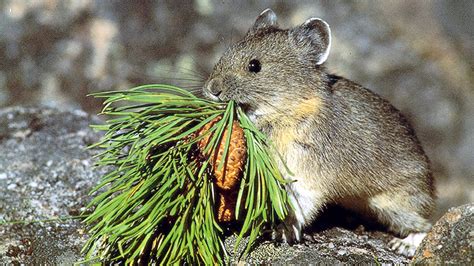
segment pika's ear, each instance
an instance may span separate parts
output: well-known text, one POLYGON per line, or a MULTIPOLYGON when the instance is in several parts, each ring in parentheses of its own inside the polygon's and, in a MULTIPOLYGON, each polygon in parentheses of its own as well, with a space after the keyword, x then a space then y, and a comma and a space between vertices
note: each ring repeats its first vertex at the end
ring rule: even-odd
POLYGON ((254 24, 250 30, 249 29, 249 33, 253 33, 260 29, 270 27, 277 27, 277 16, 273 10, 269 9, 265 9, 257 18, 254 24))
POLYGON ((312 60, 314 60, 317 65, 323 64, 327 60, 329 53, 331 45, 331 31, 329 25, 325 21, 318 18, 310 18, 305 22, 301 25, 290 30, 289 34, 292 40, 293 40, 297 47, 303 49, 303 51, 308 53, 312 60))

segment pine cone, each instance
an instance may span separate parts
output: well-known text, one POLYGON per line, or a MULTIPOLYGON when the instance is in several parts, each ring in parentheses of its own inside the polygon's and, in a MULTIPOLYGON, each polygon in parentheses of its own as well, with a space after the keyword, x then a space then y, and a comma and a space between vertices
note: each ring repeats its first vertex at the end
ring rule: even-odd
MULTIPOLYGON (((246 151, 247 153, 246 142, 243 130, 237 121, 233 121, 231 136, 228 152, 225 159, 223 156, 226 140, 229 133, 227 129, 224 130, 221 140, 214 154, 207 154, 210 158, 211 165, 215 179, 215 184, 218 189, 220 205, 218 209, 218 219, 220 222, 232 220, 234 216, 237 193, 234 193, 238 190, 242 171, 246 161, 246 151), (218 167, 222 160, 225 160, 223 166, 220 170, 218 167)), ((204 126, 198 133, 198 136, 200 136, 209 130, 222 117, 218 117, 204 126)), ((204 150, 208 143, 212 135, 209 135, 198 142, 198 146, 202 154, 205 155, 204 150)))
POLYGON ((219 222, 229 222, 233 220, 234 220, 235 214, 235 208, 238 195, 238 191, 236 190, 234 191, 218 192, 219 202, 219 206, 217 210, 217 217, 219 222))

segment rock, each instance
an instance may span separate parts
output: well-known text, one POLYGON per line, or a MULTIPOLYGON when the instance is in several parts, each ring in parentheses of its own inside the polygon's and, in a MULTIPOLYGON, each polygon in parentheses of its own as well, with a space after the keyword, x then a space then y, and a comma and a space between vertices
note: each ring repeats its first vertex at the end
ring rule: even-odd
MULTIPOLYGON (((287 244, 280 244, 269 241, 265 241, 254 248, 248 257, 243 259, 246 263, 255 264, 299 265, 308 265, 312 264, 321 265, 354 264, 408 264, 410 260, 406 257, 395 253, 388 248, 387 243, 392 237, 381 232, 354 231, 338 227, 335 227, 314 233, 305 236, 305 240, 302 244, 298 244, 291 246, 287 244)), ((229 247, 228 250, 232 250, 232 244, 235 240, 235 237, 226 238, 226 243, 229 247)), ((235 263, 239 262, 239 257, 232 257, 231 262, 235 263)))
POLYGON ((474 262, 474 203, 470 203, 465 205, 450 209, 433 227, 421 244, 416 253, 412 261, 415 264, 442 265, 446 264, 463 265, 472 265, 474 262))
MULTIPOLYGON (((100 139, 100 134, 92 131, 88 125, 102 123, 99 119, 80 111, 61 111, 51 108, 15 107, 0 110, 0 261, 9 264, 71 264, 82 259, 80 250, 87 238, 86 229, 79 220, 58 218, 79 215, 91 198, 88 193, 104 173, 101 169, 91 167, 95 161, 92 157, 99 151, 85 148, 100 139)), ((354 264, 382 263, 387 264, 409 264, 409 258, 394 253, 386 247, 392 236, 378 231, 343 229, 336 224, 310 230, 305 236, 305 243, 291 246, 267 241, 260 242, 244 260, 249 263, 298 264, 320 263, 325 264, 345 263, 354 264)), ((433 228, 418 250, 413 262, 438 264, 443 263, 469 264, 473 262, 474 230, 474 203, 450 210, 433 228)), ((225 241, 229 251, 233 250, 234 237, 228 237, 225 241)), ((232 255, 231 262, 240 262, 239 258, 232 255)), ((323 216, 317 221, 325 221, 323 216)), ((340 220, 336 212, 335 217, 340 220)))
MULTIPOLYGON (((4 263, 45 264, 71 264, 82 259, 80 251, 87 238, 86 229, 80 221, 68 219, 60 220, 56 218, 78 215, 92 198, 88 196, 88 191, 97 183, 103 171, 92 167, 95 160, 91 158, 99 151, 86 149, 87 146, 97 141, 101 135, 89 129, 89 124, 101 123, 98 119, 81 111, 61 111, 49 108, 31 108, 15 107, 0 110, 0 149, 3 153, 0 157, 0 261, 4 263), (49 221, 26 223, 46 219, 54 219, 49 221), (16 223, 4 223, 8 221, 16 221, 16 223)), ((252 263, 377 263, 403 264, 408 262, 408 258, 395 254, 386 248, 391 237, 383 233, 360 230, 350 230, 334 227, 306 235, 307 241, 303 244, 291 246, 266 241, 256 246, 246 261, 252 263)), ((230 237, 225 240, 231 252, 235 237, 230 237)), ((232 257, 233 261, 238 262, 238 258, 232 257)))
POLYGON ((97 141, 100 135, 90 130, 89 123, 100 123, 99 120, 81 111, 60 111, 49 108, 31 108, 15 107, 0 110, 0 262, 7 264, 15 263, 38 264, 71 264, 80 259, 80 249, 86 238, 83 225, 77 220, 57 220, 46 222, 25 223, 27 222, 78 215, 90 199, 88 192, 97 182, 102 173, 97 169, 92 168, 94 161, 92 157, 97 151, 85 149, 87 146, 97 141), (3 222, 16 221, 15 225, 3 222))

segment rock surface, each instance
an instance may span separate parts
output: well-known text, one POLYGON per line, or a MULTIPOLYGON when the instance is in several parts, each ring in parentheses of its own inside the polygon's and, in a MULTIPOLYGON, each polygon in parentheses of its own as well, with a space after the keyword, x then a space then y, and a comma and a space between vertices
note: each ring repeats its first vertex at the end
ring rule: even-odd
MULTIPOLYGON (((387 243, 393 237, 381 232, 373 232, 362 230, 358 230, 354 231, 338 227, 333 227, 325 230, 304 235, 305 239, 303 243, 291 246, 287 244, 275 244, 274 242, 266 241, 258 245, 243 261, 253 264, 300 265, 307 265, 314 264, 318 265, 361 264, 375 264, 379 263, 388 264, 408 264, 410 260, 406 257, 395 253, 388 248, 387 243)), ((226 239, 231 251, 232 244, 235 240, 234 236, 226 239)), ((235 263, 239 262, 239 257, 232 256, 231 262, 235 263)))
MULTIPOLYGON (((81 259, 80 250, 87 237, 84 226, 77 220, 56 220, 47 222, 27 223, 23 222, 78 215, 90 199, 87 193, 96 184, 103 173, 92 166, 94 161, 91 157, 98 151, 85 149, 101 136, 89 128, 90 123, 101 123, 98 119, 80 111, 61 111, 49 108, 30 108, 14 107, 0 110, 0 261, 4 263, 48 264, 70 264, 81 259), (8 221, 19 221, 14 224, 4 222, 8 221)), ((306 236, 308 240, 304 244, 292 246, 264 242, 253 251, 247 261, 254 263, 307 263, 311 262, 332 263, 338 262, 361 263, 408 263, 408 258, 395 254, 387 249, 386 243, 390 240, 390 236, 379 232, 356 231, 339 228, 331 228, 306 236)), ((232 251, 232 241, 236 240, 231 237, 226 240, 232 251)))
MULTIPOLYGON (((92 157, 99 151, 85 148, 99 139, 100 135, 90 129, 89 125, 101 123, 99 119, 80 111, 62 111, 50 108, 22 107, 0 109, 0 261, 4 263, 49 264, 70 264, 81 259, 80 249, 87 238, 85 227, 77 220, 57 220, 62 217, 79 215, 91 198, 87 194, 105 172, 91 166, 95 163, 92 157), (31 223, 25 222, 53 219, 54 220, 31 223)), ((405 264, 409 263, 409 258, 394 253, 386 247, 392 236, 381 232, 364 230, 362 226, 341 228, 339 222, 331 225, 331 219, 341 220, 338 212, 333 213, 328 212, 318 220, 322 224, 305 235, 305 243, 292 246, 265 241, 257 245, 245 261, 250 263, 303 264, 314 263, 333 264, 337 263, 362 264, 376 263, 405 264)), ((473 227, 474 205, 470 204, 451 210, 436 224, 415 257, 415 262, 438 262, 469 263, 473 261, 473 227)), ((225 240, 229 250, 233 250, 234 237, 230 237, 225 240)), ((240 259, 233 256, 232 261, 237 263, 240 259)))
POLYGON ((470 203, 465 205, 450 209, 433 227, 430 232, 423 241, 417 251, 413 259, 413 263, 417 264, 432 265, 442 265, 446 264, 465 265, 472 265, 474 262, 474 203, 470 203))
POLYGON ((85 239, 84 228, 78 220, 68 220, 25 224, 21 222, 58 218, 78 215, 90 199, 87 195, 91 187, 96 184, 101 174, 99 170, 92 168, 94 151, 85 148, 99 139, 99 135, 89 128, 89 123, 99 123, 100 121, 81 111, 60 111, 48 108, 30 108, 15 107, 0 110, 0 259, 2 263, 52 264, 71 263, 79 259, 80 249, 85 239), (15 224, 1 224, 7 221, 19 221, 15 224))

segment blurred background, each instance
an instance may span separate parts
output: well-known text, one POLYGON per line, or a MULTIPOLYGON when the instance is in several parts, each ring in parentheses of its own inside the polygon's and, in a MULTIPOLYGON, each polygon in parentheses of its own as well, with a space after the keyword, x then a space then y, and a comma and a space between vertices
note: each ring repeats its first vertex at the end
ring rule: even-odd
POLYGON ((98 91, 124 89, 147 83, 167 83, 193 88, 199 87, 225 48, 242 37, 263 9, 270 7, 278 14, 280 26, 289 27, 301 23, 313 16, 326 20, 332 28, 333 44, 327 65, 331 72, 352 79, 388 99, 407 116, 412 123, 432 163, 437 180, 439 199, 435 218, 439 217, 448 207, 474 201, 474 108, 473 67, 474 58, 473 35, 474 0, 446 1, 401 1, 245 1, 177 0, 173 1, 57 0, 1 0, 0 5, 0 107, 19 105, 46 105, 64 109, 82 109, 90 113, 99 112, 101 102, 85 95, 98 91))

